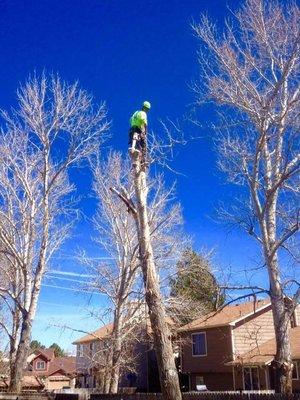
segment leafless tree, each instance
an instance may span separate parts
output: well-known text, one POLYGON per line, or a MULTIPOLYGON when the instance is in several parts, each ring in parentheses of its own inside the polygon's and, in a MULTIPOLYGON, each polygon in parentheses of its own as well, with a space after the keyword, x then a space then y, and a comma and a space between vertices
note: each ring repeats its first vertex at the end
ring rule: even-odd
POLYGON ((202 17, 200 23, 194 25, 194 31, 200 40, 202 45, 199 56, 202 74, 200 84, 194 87, 198 94, 199 103, 210 101, 219 104, 222 121, 217 143, 219 147, 219 166, 226 174, 229 182, 243 187, 242 193, 247 193, 243 200, 227 214, 231 221, 239 224, 260 246, 270 285, 269 292, 272 305, 277 347, 275 360, 276 370, 276 392, 290 392, 292 368, 289 335, 289 323, 291 315, 300 295, 299 280, 293 276, 289 279, 285 279, 287 271, 283 267, 285 256, 284 251, 295 258, 293 243, 299 230, 299 120, 300 89, 299 85, 300 47, 300 10, 294 1, 283 5, 276 1, 246 0, 240 10, 233 14, 233 20, 226 22, 224 32, 220 35, 216 27, 207 17, 202 17), (289 302, 285 299, 287 294, 292 297, 289 302))
MULTIPOLYGON (((175 363, 170 331, 166 319, 166 312, 159 281, 159 267, 156 259, 159 252, 154 246, 153 232, 151 226, 151 216, 148 197, 150 186, 148 179, 148 166, 153 162, 153 158, 147 159, 141 152, 131 154, 132 166, 132 176, 134 191, 133 195, 119 188, 114 190, 121 200, 125 203, 135 222, 139 248, 139 256, 145 292, 145 298, 148 309, 151 326, 153 334, 153 340, 158 366, 162 394, 164 399, 173 400, 179 400, 182 398, 180 389, 178 375, 175 363)), ((152 154, 148 146, 148 153, 152 154)), ((165 153, 162 149, 161 154, 165 153)), ((172 142, 170 146, 172 150, 172 142)))
POLYGON ((11 323, 7 332, 11 344, 10 349, 11 367, 10 390, 20 392, 23 371, 26 361, 32 326, 35 315, 43 277, 53 254, 59 247, 68 234, 75 211, 72 195, 74 187, 68 180, 68 170, 98 149, 108 125, 105 120, 106 112, 103 104, 96 108, 92 105, 92 97, 78 87, 77 83, 70 85, 64 82, 57 76, 48 77, 44 75, 39 78, 35 77, 29 79, 18 91, 18 109, 2 113, 5 124, 0 137, 0 236, 1 276, 5 276, 5 280, 1 281, 0 294, 11 313, 11 323))
MULTIPOLYGON (((120 373, 124 368, 134 369, 136 355, 132 350, 134 345, 143 340, 141 327, 145 322, 146 315, 141 275, 141 265, 137 232, 135 220, 128 209, 135 206, 131 203, 123 202, 134 193, 134 183, 131 176, 131 166, 129 160, 122 160, 121 154, 112 152, 108 156, 107 161, 102 161, 94 158, 91 162, 94 174, 94 190, 99 203, 98 212, 94 219, 94 225, 98 234, 95 240, 111 259, 109 263, 96 263, 92 260, 85 259, 87 266, 94 269, 98 277, 92 284, 93 289, 99 290, 107 296, 111 305, 111 309, 104 312, 113 312, 113 330, 110 336, 110 350, 109 365, 111 374, 107 374, 107 384, 105 389, 112 393, 117 393, 120 373)), ((157 267, 167 274, 175 265, 185 242, 177 233, 182 220, 180 207, 172 202, 173 198, 173 188, 166 190, 161 176, 157 176, 150 184, 149 219, 151 234, 155 250, 157 267)))

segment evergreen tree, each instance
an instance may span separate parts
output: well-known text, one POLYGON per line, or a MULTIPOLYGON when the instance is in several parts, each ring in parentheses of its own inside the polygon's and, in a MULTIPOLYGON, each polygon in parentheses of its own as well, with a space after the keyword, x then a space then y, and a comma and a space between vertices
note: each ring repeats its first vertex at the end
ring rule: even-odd
POLYGON ((46 346, 42 345, 40 341, 36 340, 32 340, 30 344, 30 348, 32 351, 36 351, 38 349, 44 349, 45 347, 46 346))
POLYGON ((65 356, 65 352, 64 351, 57 343, 54 343, 49 347, 54 350, 55 357, 63 357, 65 356))
POLYGON ((218 309, 224 303, 225 299, 224 293, 220 288, 216 279, 212 271, 212 266, 210 260, 206 257, 190 248, 187 248, 183 253, 181 259, 178 263, 176 276, 170 280, 170 310, 171 314, 175 315, 180 323, 188 323, 193 319, 207 313, 218 309))

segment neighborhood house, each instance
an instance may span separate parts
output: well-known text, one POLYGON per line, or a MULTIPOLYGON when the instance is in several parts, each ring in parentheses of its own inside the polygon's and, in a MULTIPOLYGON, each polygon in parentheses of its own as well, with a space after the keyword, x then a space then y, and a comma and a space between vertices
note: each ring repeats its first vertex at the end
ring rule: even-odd
POLYGON ((50 348, 48 349, 39 349, 29 356, 28 363, 28 371, 26 371, 26 375, 31 375, 39 379, 44 384, 44 388, 48 390, 52 390, 66 388, 75 388, 76 364, 76 357, 55 357, 54 350, 50 348))
MULTIPOLYGON (((180 328, 178 332, 181 339, 181 372, 186 379, 190 390, 195 390, 205 384, 208 390, 269 390, 274 388, 274 374, 273 363, 276 350, 274 326, 270 302, 265 300, 240 304, 227 306, 217 313, 212 313, 194 321, 180 328)), ((290 322, 290 331, 292 358, 294 363, 293 374, 293 391, 300 391, 299 369, 300 361, 300 307, 298 305, 290 322)))

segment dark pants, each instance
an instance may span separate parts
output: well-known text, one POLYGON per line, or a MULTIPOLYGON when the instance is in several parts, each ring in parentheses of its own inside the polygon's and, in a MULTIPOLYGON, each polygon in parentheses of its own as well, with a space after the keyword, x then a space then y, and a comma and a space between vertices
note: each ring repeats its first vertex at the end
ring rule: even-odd
POLYGON ((146 132, 135 126, 134 126, 130 128, 129 133, 129 144, 131 148, 133 139, 135 133, 137 133, 138 137, 137 141, 136 142, 136 149, 142 151, 142 152, 145 157, 146 153, 146 132))

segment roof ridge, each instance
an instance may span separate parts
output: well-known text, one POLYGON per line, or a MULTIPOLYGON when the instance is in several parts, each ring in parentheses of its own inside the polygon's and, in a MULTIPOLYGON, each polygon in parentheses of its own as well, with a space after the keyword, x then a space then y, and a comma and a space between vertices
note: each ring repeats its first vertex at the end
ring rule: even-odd
POLYGON ((221 326, 225 326, 234 323, 263 309, 270 305, 269 299, 264 299, 256 301, 249 301, 238 304, 227 304, 222 308, 204 315, 179 328, 179 331, 186 331, 195 329, 200 328, 205 328, 221 326))

